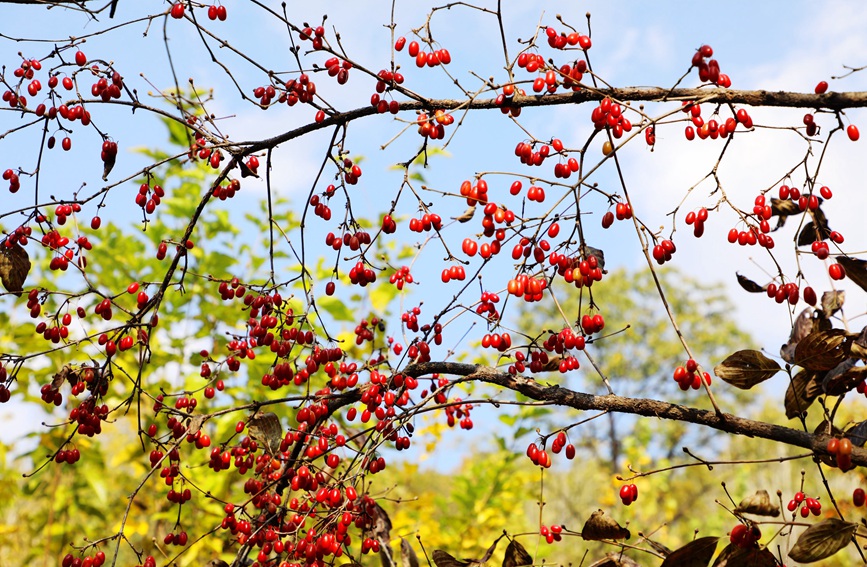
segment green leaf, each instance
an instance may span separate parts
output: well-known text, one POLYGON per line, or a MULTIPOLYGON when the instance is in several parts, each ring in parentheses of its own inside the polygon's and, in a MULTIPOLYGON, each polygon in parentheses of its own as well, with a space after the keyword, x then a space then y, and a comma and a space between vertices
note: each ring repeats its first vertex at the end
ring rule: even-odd
POLYGON ((803 563, 811 563, 831 556, 847 546, 858 527, 856 523, 847 522, 834 518, 829 518, 811 526, 799 536, 797 543, 789 552, 788 556, 795 561, 803 563))
POLYGON ((318 298, 317 303, 318 307, 324 310, 332 316, 337 321, 345 321, 350 322, 355 320, 355 316, 352 310, 348 307, 339 299, 334 297, 325 296, 318 298))
POLYGON ((741 389, 748 389, 770 378, 782 369, 777 362, 768 358, 759 351, 751 350, 742 350, 732 354, 714 368, 715 374, 726 382, 741 389))

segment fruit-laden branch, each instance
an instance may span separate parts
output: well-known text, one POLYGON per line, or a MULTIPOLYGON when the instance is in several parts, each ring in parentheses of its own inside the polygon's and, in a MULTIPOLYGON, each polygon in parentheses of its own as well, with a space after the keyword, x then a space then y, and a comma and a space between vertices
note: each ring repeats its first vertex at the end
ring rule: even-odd
MULTIPOLYGON (((775 107, 840 110, 850 108, 867 107, 867 91, 845 92, 830 92, 822 94, 813 94, 778 91, 689 88, 668 89, 655 87, 629 87, 606 89, 584 89, 576 92, 539 96, 516 96, 508 101, 511 107, 528 107, 573 104, 602 100, 607 97, 619 102, 635 101, 646 102, 687 101, 716 104, 738 104, 756 107, 775 107)), ((373 105, 333 114, 321 122, 314 122, 265 140, 243 143, 247 148, 245 154, 272 147, 319 129, 350 122, 361 117, 377 114, 377 109, 373 105)), ((426 99, 400 102, 401 111, 421 110, 432 111, 437 109, 454 110, 499 109, 496 99, 426 99)), ((124 104, 120 100, 112 104, 124 104)))
MULTIPOLYGON (((826 435, 815 435, 791 428, 738 417, 730 414, 698 409, 656 400, 640 398, 630 398, 613 395, 600 396, 578 392, 558 386, 546 386, 531 378, 519 375, 515 376, 489 367, 464 363, 444 362, 410 364, 402 373, 409 376, 418 377, 435 373, 463 376, 465 381, 475 380, 497 385, 520 393, 534 400, 548 402, 581 410, 595 410, 637 415, 698 424, 729 433, 765 439, 808 449, 817 454, 828 454, 826 447, 830 437, 826 435)), ((867 466, 867 449, 854 447, 852 451, 852 464, 867 466)))

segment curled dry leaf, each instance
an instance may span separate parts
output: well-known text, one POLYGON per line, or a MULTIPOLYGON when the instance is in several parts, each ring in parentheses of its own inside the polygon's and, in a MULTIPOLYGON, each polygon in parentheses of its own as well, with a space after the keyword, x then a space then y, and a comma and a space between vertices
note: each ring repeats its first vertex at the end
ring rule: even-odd
POLYGON ((780 512, 779 506, 772 502, 769 493, 765 490, 759 490, 754 494, 742 500, 739 505, 734 509, 736 513, 775 517, 779 516, 780 512))
POLYGON ((846 359, 831 370, 826 373, 822 380, 822 389, 824 393, 834 396, 839 396, 853 389, 867 377, 867 367, 861 366, 856 366, 856 360, 850 359, 846 359))
POLYGON ((856 337, 855 336, 850 346, 850 357, 863 359, 867 360, 867 326, 865 326, 856 337))
POLYGON ((680 548, 672 552, 662 563, 661 567, 706 567, 713 556, 720 538, 715 536, 707 536, 692 541, 680 548))
POLYGON ((463 213, 457 217, 452 217, 460 223, 465 223, 469 221, 473 218, 476 209, 475 204, 467 208, 464 213, 463 213))
POLYGON ((773 554, 766 548, 742 548, 733 544, 726 546, 713 563, 713 567, 778 567, 779 563, 773 554))
POLYGON ((813 321, 812 319, 813 309, 808 307, 799 314, 794 323, 788 342, 781 347, 780 353, 783 360, 791 364, 794 364, 794 356, 796 345, 813 331, 813 321))
POLYGON ((820 371, 830 371, 848 357, 847 351, 844 347, 847 340, 846 332, 841 329, 830 329, 824 331, 812 332, 806 337, 800 341, 795 349, 794 363, 809 370, 820 371))
POLYGON ((737 281, 742 288, 746 291, 752 293, 762 293, 767 289, 767 285, 763 286, 752 280, 736 272, 737 281))
POLYGON ((845 436, 851 440, 852 444, 861 447, 865 446, 865 441, 867 441, 867 419, 856 424, 846 431, 845 436))
POLYGON ((828 240, 831 230, 829 226, 825 215, 821 208, 818 208, 809 212, 813 218, 813 220, 805 224, 798 237, 797 246, 806 246, 810 245, 815 241, 828 240))
POLYGON ((604 271, 605 261, 604 252, 600 249, 587 245, 583 247, 584 258, 586 259, 591 256, 595 256, 597 260, 598 265, 603 274, 609 273, 605 270, 604 271))
POLYGON ((844 521, 834 518, 829 518, 811 526, 799 536, 796 545, 789 551, 788 555, 792 560, 803 563, 810 563, 824 559, 833 555, 850 544, 853 535, 857 529, 858 524, 844 521))
POLYGON ((0 280, 7 291, 14 293, 16 296, 20 296, 23 289, 23 285, 29 272, 31 265, 28 254, 24 248, 17 244, 9 248, 0 245, 0 280))
POLYGON ((419 567, 419 560, 414 550, 408 541, 401 536, 401 567, 419 567))
MULTIPOLYGON (((448 553, 443 550, 434 550, 432 554, 433 561, 437 567, 468 567, 472 562, 458 560, 448 553)), ((473 564, 477 567, 480 564, 473 564)))
POLYGON ((827 317, 831 317, 842 308, 847 293, 843 290, 838 290, 836 291, 832 291, 824 292, 821 299, 821 306, 826 318, 827 317))
POLYGON ((596 541, 606 539, 629 539, 631 535, 628 529, 621 527, 617 521, 610 517, 604 515, 604 511, 600 509, 592 513, 590 517, 585 523, 582 529, 581 534, 584 540, 596 541))
POLYGON ((785 395, 784 404, 787 418, 791 419, 805 413, 811 404, 822 391, 818 373, 802 370, 791 381, 785 395))
POLYGON ((510 542, 505 552, 504 561, 503 559, 502 567, 513 567, 528 566, 533 564, 533 558, 519 542, 513 539, 510 542))
POLYGON ((58 390, 63 384, 67 382, 72 386, 73 386, 79 381, 80 377, 77 369, 75 369, 68 365, 64 365, 53 377, 51 385, 52 390, 58 390))
POLYGON ((248 421, 248 430, 251 438, 266 449, 272 455, 278 452, 283 436, 282 426, 277 415, 271 412, 266 412, 259 410, 248 421))
POLYGON ((750 279, 738 273, 736 273, 737 280, 740 286, 746 291, 752 293, 759 293, 764 292, 767 288, 767 286, 762 286, 750 279))
POLYGON ((867 261, 848 257, 846 256, 837 256, 836 261, 845 269, 846 277, 855 283, 864 290, 867 290, 867 261))
POLYGON ((608 552, 605 557, 587 566, 588 567, 641 567, 636 561, 620 553, 608 552))
POLYGON ((759 351, 751 350, 742 350, 732 354, 714 368, 715 374, 726 382, 741 389, 748 389, 770 378, 782 369, 777 362, 768 358, 759 351))

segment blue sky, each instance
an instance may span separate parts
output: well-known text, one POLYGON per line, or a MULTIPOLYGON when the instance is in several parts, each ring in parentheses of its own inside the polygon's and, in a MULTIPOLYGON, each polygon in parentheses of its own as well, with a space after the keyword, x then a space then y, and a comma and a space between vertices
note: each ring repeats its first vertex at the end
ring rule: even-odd
MULTIPOLYGON (((694 49, 705 43, 712 45, 723 70, 733 78, 733 88, 810 91, 817 82, 843 72, 842 65, 862 66, 867 48, 867 6, 856 2, 731 2, 703 9, 689 2, 504 2, 504 28, 511 55, 519 51, 515 40, 532 36, 537 23, 562 28, 555 16, 586 32, 585 12, 592 12, 592 65, 602 78, 617 86, 669 86, 687 70, 694 49)), ((149 27, 143 22, 86 41, 81 48, 91 57, 112 61, 139 95, 173 86, 162 37, 165 29, 181 85, 191 77, 198 86, 215 89, 211 111, 222 118, 220 128, 235 139, 248 140, 266 138, 310 121, 314 111, 300 106, 263 111, 242 102, 230 78, 210 59, 193 27, 182 21, 155 19, 149 27)), ((712 166, 720 145, 684 142, 681 124, 657 130, 657 149, 651 154, 639 141, 623 151, 628 184, 640 215, 652 228, 669 222, 667 215, 712 166)), ((699 241, 679 231, 676 264, 708 281, 725 281, 737 300, 737 315, 772 354, 785 339, 789 313, 766 298, 746 295, 733 283, 736 269, 763 283, 769 259, 756 252, 754 262, 724 242, 733 216, 711 217, 705 237, 699 241)), ((524 171, 511 152, 526 134, 495 111, 469 116, 448 148, 452 158, 435 158, 425 176, 430 187, 451 191, 479 171, 524 171)), ((412 130, 382 151, 378 149, 400 131, 402 124, 372 117, 351 125, 346 148, 364 157, 362 182, 353 190, 355 214, 376 217, 399 183, 400 175, 389 167, 410 157, 420 141, 412 130)), ((358 62, 376 71, 390 61, 389 2, 288 2, 291 20, 316 24, 327 14, 328 36, 338 29, 344 49, 358 62)), ((430 22, 433 36, 453 54, 449 72, 469 88, 479 84, 470 72, 505 80, 498 28, 492 16, 462 7, 437 12, 430 22)), ((728 195, 748 210, 753 197, 804 156, 805 145, 789 131, 766 131, 760 136, 745 137, 732 147, 719 172, 728 195)), ((824 207, 834 228, 845 233, 849 251, 867 250, 867 237, 861 216, 866 209, 864 141, 853 145, 837 136, 820 178, 838 196, 824 207)), ((69 10, 3 5, 4 34, 18 38, 50 38, 61 44, 68 35, 82 36, 169 6, 157 1, 120 0, 117 19, 93 22, 69 10)), ((245 1, 225 0, 230 19, 205 25, 269 70, 293 70, 286 30, 245 1)), ((75 126, 72 152, 49 154, 42 181, 57 197, 67 197, 85 181, 90 191, 102 186, 97 133, 75 126)), ((121 146, 112 182, 146 164, 129 147, 165 145, 165 128, 152 117, 123 108, 100 110, 100 124, 121 146)), ((281 146, 275 154, 275 190, 297 202, 304 201, 331 133, 323 132, 281 146)), ((526 110, 520 123, 539 139, 560 137, 568 147, 580 147, 590 131, 590 105, 526 110)), ((623 225, 603 235, 596 218, 587 221, 588 241, 603 243, 609 265, 637 268, 643 265, 634 234, 623 225)), ((367 104, 374 82, 355 71, 344 88, 324 76, 315 79, 335 108, 346 110, 367 104)), ((455 97, 452 81, 437 71, 417 70, 405 52, 397 55, 409 87, 432 97, 455 97)), ((18 134, 0 141, 3 169, 13 165, 34 166, 35 132, 18 134)), ((247 93, 268 82, 264 72, 210 43, 247 93)), ((429 2, 396 2, 396 35, 406 35, 424 23, 429 2)), ((43 57, 52 45, 0 40, 0 57, 8 69, 16 64, 18 50, 30 57, 43 57)), ((804 111, 752 110, 755 123, 771 126, 799 123, 804 111)), ((432 245, 417 262, 421 278, 437 278, 443 252, 432 245)), ((122 188, 107 201, 113 214, 137 218, 128 191, 122 188)), ((240 211, 257 209, 255 199, 264 195, 264 184, 247 180, 245 199, 233 204, 240 211)), ((716 204, 709 185, 701 185, 686 199, 686 209, 716 204)), ((833 91, 867 90, 864 72, 830 83, 833 91)), ((803 271, 817 289, 828 288, 821 264, 808 260, 803 271)), ((2 211, 30 201, 25 192, 0 198, 2 211)), ((617 191, 612 168, 603 168, 595 181, 617 191)), ((846 284, 855 314, 865 305, 863 293, 846 284)), ((492 176, 492 193, 504 195, 512 178, 492 176)), ((846 114, 867 135, 867 113, 858 110, 846 114)), ((18 123, 18 114, 0 112, 0 132, 18 123)), ((504 261, 493 273, 505 283, 509 268, 504 261)), ((794 265, 791 250, 779 254, 785 268, 794 265)), ((458 206, 437 211, 445 218, 461 212, 458 206)), ((414 208, 404 201, 399 211, 409 215, 414 208)), ((684 81, 684 86, 697 86, 695 73, 684 81)), ((0 419, 17 415, 0 406, 0 419)), ((21 431, 15 427, 0 430, 5 435, 21 431)), ((280 2, 265 2, 279 11, 280 2)), ((777 249, 787 246, 780 235, 777 249)))

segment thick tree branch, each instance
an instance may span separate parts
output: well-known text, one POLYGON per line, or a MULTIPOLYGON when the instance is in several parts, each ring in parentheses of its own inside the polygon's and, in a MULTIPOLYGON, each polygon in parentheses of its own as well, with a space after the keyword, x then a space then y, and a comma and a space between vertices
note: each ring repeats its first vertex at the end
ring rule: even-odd
MULTIPOLYGON (((682 101, 699 101, 712 104, 737 104, 758 107, 768 107, 840 110, 850 108, 867 107, 867 91, 845 92, 830 92, 823 94, 798 93, 785 91, 743 90, 697 88, 666 89, 655 87, 628 87, 600 90, 586 89, 575 92, 541 96, 517 96, 510 102, 510 106, 529 107, 575 104, 601 100, 608 97, 620 102, 633 101, 651 102, 682 101)), ((367 106, 332 115, 321 122, 314 122, 261 141, 241 143, 249 148, 245 153, 250 153, 278 145, 316 130, 350 122, 356 119, 377 114, 376 107, 367 106)), ((400 102, 401 111, 461 110, 499 109, 494 99, 465 100, 451 99, 428 99, 424 101, 412 101, 400 102)))
MULTIPOLYGON (((826 447, 829 436, 812 434, 791 428, 743 418, 726 413, 718 414, 712 411, 698 409, 651 399, 622 397, 614 395, 598 396, 575 391, 557 386, 546 386, 531 378, 519 375, 515 376, 489 367, 463 363, 447 362, 429 362, 409 365, 402 373, 414 377, 437 373, 463 376, 467 380, 478 380, 518 392, 534 400, 548 402, 581 410, 609 411, 697 424, 733 434, 765 439, 788 445, 806 448, 817 454, 828 454, 826 447)), ((867 465, 867 449, 855 447, 852 452, 852 463, 858 465, 867 465)))

